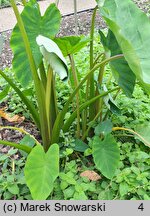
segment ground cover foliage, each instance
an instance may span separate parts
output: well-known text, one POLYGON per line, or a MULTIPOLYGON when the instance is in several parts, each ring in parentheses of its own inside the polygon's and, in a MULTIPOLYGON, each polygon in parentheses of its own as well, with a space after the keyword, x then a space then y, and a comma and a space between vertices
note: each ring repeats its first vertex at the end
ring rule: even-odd
POLYGON ((135 6, 130 0, 122 2, 115 0, 112 6, 109 1, 97 1, 98 5, 94 10, 91 25, 91 32, 89 36, 76 36, 57 38, 55 36, 59 30, 60 22, 60 14, 55 4, 51 4, 43 17, 41 17, 37 2, 33 0, 26 4, 21 17, 13 0, 12 5, 18 21, 12 33, 11 42, 11 47, 14 53, 13 66, 11 70, 0 71, 2 83, 2 90, 0 94, 1 103, 7 101, 8 109, 16 114, 20 113, 35 124, 41 137, 37 140, 33 135, 20 128, 1 125, 1 129, 9 129, 18 131, 25 134, 22 140, 17 143, 1 140, 1 144, 16 147, 20 151, 11 149, 5 154, 1 154, 0 161, 2 174, 0 180, 1 199, 71 199, 82 200, 93 199, 145 199, 150 199, 150 187, 149 182, 150 176, 149 167, 150 159, 149 148, 150 144, 149 131, 150 127, 149 120, 149 89, 150 79, 148 73, 150 67, 149 60, 149 46, 147 42, 150 35, 150 25, 148 17, 135 6), (98 8, 110 30, 94 32, 94 20, 98 8), (122 16, 130 17, 132 22, 122 23, 122 16), (20 157, 15 158, 16 152, 20 157), (32 16, 28 17, 29 11, 32 16), (15 42, 20 43, 18 47, 15 42), (133 10, 128 10, 129 6, 133 10), (49 17, 53 18, 49 22, 49 17))

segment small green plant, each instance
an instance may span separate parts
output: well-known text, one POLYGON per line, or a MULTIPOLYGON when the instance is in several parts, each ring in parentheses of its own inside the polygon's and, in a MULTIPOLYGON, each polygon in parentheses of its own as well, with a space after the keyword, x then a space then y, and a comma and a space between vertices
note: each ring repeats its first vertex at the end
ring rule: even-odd
POLYGON ((65 200, 69 199, 80 200, 88 200, 88 196, 87 196, 89 192, 95 192, 96 188, 95 186, 95 182, 90 182, 87 178, 83 178, 79 176, 77 168, 77 165, 75 161, 71 161, 67 163, 66 164, 64 171, 61 173, 60 174, 60 178, 61 182, 60 184, 60 188, 63 192, 63 195, 65 200))
POLYGON ((31 196, 29 190, 26 185, 25 179, 23 171, 23 168, 25 164, 25 159, 23 156, 21 159, 15 158, 18 152, 17 149, 13 149, 11 148, 8 152, 7 154, 0 154, 0 159, 1 173, 2 173, 0 177, 0 198, 1 200, 18 199, 31 199, 31 196))
MULTIPOLYGON (((112 179, 119 165, 120 151, 114 134, 119 131, 128 132, 134 135, 136 139, 140 139, 145 145, 150 146, 145 134, 140 130, 135 131, 131 129, 112 124, 112 122, 108 117, 110 112, 120 115, 120 110, 115 103, 115 99, 122 89, 126 96, 131 97, 133 92, 136 81, 148 92, 150 87, 150 76, 148 75, 150 67, 149 61, 150 45, 149 47, 150 29, 150 25, 148 17, 136 7, 134 3, 129 0, 124 1, 114 0, 97 1, 98 4, 94 10, 91 23, 91 27, 90 38, 74 36, 59 38, 55 37, 59 30, 61 16, 59 11, 55 4, 51 4, 47 9, 43 17, 41 15, 38 3, 34 0, 32 0, 28 3, 24 2, 25 8, 20 16, 14 0, 10 0, 17 19, 17 24, 14 29, 11 38, 11 46, 14 54, 13 65, 13 69, 21 85, 28 88, 32 82, 33 83, 36 101, 36 106, 28 97, 5 73, 0 70, 1 75, 16 92, 26 106, 32 118, 40 132, 42 139, 41 144, 31 136, 21 129, 13 128, 22 132, 29 136, 29 142, 34 140, 34 146, 30 146, 25 142, 18 144, 2 140, 1 139, 0 144, 12 146, 24 151, 29 154, 25 166, 25 174, 26 182, 31 192, 33 199, 46 199, 53 190, 55 181, 58 176, 63 180, 67 174, 63 173, 59 173, 59 167, 60 155, 59 151, 61 144, 61 134, 68 132, 73 122, 76 128, 74 148, 75 151, 84 152, 85 156, 92 155, 97 168, 107 179, 112 179), (99 9, 109 29, 106 36, 102 31, 98 31, 104 48, 102 52, 94 54, 94 25, 96 13, 99 9), (86 74, 80 79, 79 73, 74 60, 74 54, 88 44, 90 44, 90 63, 86 74), (58 101, 57 103, 56 81, 58 76, 71 91, 60 110, 58 101), (107 71, 108 63, 111 69, 112 74, 108 74, 104 83, 104 75, 107 71), (71 70, 69 70, 65 57, 68 57, 71 70), (115 79, 115 83, 111 83, 112 75, 115 79), (148 28, 144 32, 144 26, 148 28)), ((78 194, 81 189, 81 185, 75 184, 73 190, 69 188, 69 194, 76 190, 75 199, 85 197, 86 185, 83 183, 83 194, 78 194)), ((71 154, 72 150, 67 149, 66 154, 71 154)))
MULTIPOLYGON (((55 184, 53 194, 49 199, 55 199, 76 200, 74 199, 81 200, 134 200, 150 200, 149 185, 149 161, 150 155, 145 152, 149 149, 147 147, 139 146, 133 143, 126 142, 124 143, 118 142, 118 146, 120 150, 120 161, 117 169, 112 179, 110 180, 102 176, 100 180, 96 181, 90 181, 85 177, 81 177, 80 174, 85 170, 90 170, 88 165, 84 160, 84 164, 79 158, 78 160, 66 161, 64 170, 60 174, 60 178, 55 184)), ((90 168, 92 170, 95 168, 93 163, 90 168)))

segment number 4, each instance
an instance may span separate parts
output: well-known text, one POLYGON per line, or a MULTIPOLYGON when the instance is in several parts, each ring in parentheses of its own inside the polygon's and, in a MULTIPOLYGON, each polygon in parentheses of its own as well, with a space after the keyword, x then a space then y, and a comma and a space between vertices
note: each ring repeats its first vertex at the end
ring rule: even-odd
POLYGON ((141 203, 138 208, 139 210, 143 211, 144 209, 143 203, 141 203))

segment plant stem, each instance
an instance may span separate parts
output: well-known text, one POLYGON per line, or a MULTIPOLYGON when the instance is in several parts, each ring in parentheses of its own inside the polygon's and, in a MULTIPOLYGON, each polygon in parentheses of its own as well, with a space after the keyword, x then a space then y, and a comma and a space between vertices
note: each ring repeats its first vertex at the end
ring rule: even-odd
POLYGON ((96 65, 98 60, 99 60, 99 58, 103 56, 105 53, 100 53, 96 58, 93 63, 93 67, 94 66, 96 65))
POLYGON ((107 87, 108 87, 112 80, 112 73, 111 73, 107 81, 106 86, 107 87))
POLYGON ((18 149, 21 150, 22 150, 29 154, 31 151, 33 149, 25 145, 19 144, 12 142, 1 140, 0 139, 0 144, 13 147, 18 149))
POLYGON ((101 110, 99 110, 99 111, 91 122, 89 122, 89 126, 83 135, 82 138, 83 142, 85 139, 87 135, 88 137, 88 134, 91 128, 95 122, 96 120, 99 116, 101 112, 101 110))
MULTIPOLYGON (((100 86, 97 86, 96 93, 97 96, 99 93, 99 89, 97 89, 102 87, 103 76, 104 74, 105 65, 102 65, 100 68, 98 78, 98 85, 100 86)), ((102 113, 103 109, 102 111, 103 104, 103 100, 101 97, 100 100, 97 101, 96 106, 96 113, 100 111, 98 110, 101 110, 100 117, 100 121, 102 121, 102 113)), ((103 61, 106 59, 105 54, 103 57, 103 61)))
MULTIPOLYGON (((96 6, 93 13, 92 18, 91 24, 90 37, 90 71, 93 67, 94 51, 93 49, 94 33, 95 21, 97 9, 98 7, 96 6)), ((90 85, 89 92, 89 99, 93 98, 95 95, 94 80, 94 76, 92 73, 89 78, 89 87, 90 85)), ((94 104, 93 104, 89 106, 89 121, 90 121, 94 118, 95 114, 95 108, 94 104)))
POLYGON ((84 134, 86 130, 87 124, 87 110, 85 110, 87 109, 83 110, 81 114, 82 116, 82 134, 84 134))
MULTIPOLYGON (((117 87, 115 88, 103 93, 100 95, 94 97, 88 101, 87 101, 83 104, 81 105, 79 110, 80 112, 91 104, 93 103, 100 98, 104 97, 105 96, 114 91, 118 90, 119 87, 117 87)), ((75 119, 77 114, 77 110, 75 110, 71 115, 67 121, 65 123, 62 129, 63 129, 64 132, 67 132, 74 119, 75 119)))
POLYGON ((121 130, 130 132, 131 133, 139 137, 143 142, 146 146, 150 147, 150 143, 146 140, 139 134, 131 129, 122 127, 113 127, 112 130, 113 131, 121 130))
POLYGON ((134 137, 134 135, 124 134, 116 134, 113 136, 118 137, 134 137))
MULTIPOLYGON (((94 32, 95 20, 97 9, 98 7, 96 6, 93 13, 92 17, 90 33, 90 70, 95 66, 96 62, 97 61, 93 62, 94 60, 94 58, 93 44, 94 36, 94 32)), ((94 76, 92 73, 91 76, 88 78, 86 88, 86 100, 95 96, 94 83, 94 76)), ((91 105, 89 108, 84 111, 84 115, 85 119, 83 123, 83 127, 81 127, 85 130, 84 131, 86 130, 87 120, 89 116, 89 122, 91 118, 92 120, 92 115, 94 118, 95 114, 95 110, 94 105, 91 105)), ((98 60, 99 56, 97 59, 98 60)))
POLYGON ((41 80, 43 84, 43 87, 46 88, 47 79, 44 66, 43 61, 42 61, 39 67, 40 75, 41 80))
POLYGON ((91 24, 90 35, 90 69, 94 68, 93 67, 94 53, 93 46, 94 36, 94 32, 95 22, 96 14, 98 7, 99 6, 96 6, 93 12, 91 24))
POLYGON ((12 175, 14 175, 15 171, 15 161, 16 160, 12 159, 12 175))
MULTIPOLYGON (((79 92, 77 92, 76 97, 77 111, 77 138, 80 138, 80 119, 79 104, 80 106, 79 101, 79 92)), ((75 64, 74 60, 73 55, 69 55, 70 63, 71 63, 71 67, 73 75, 75 87, 75 89, 78 85, 78 80, 76 72, 75 64)))
POLYGON ((18 24, 24 43, 30 66, 34 82, 37 99, 38 106, 39 110, 40 121, 41 125, 40 129, 43 143, 44 149, 46 152, 48 149, 50 141, 48 135, 48 126, 46 113, 46 109, 44 105, 45 103, 45 94, 43 86, 41 82, 40 81, 36 67, 34 59, 32 53, 30 45, 26 31, 22 19, 20 15, 17 7, 14 1, 15 0, 10 0, 17 20, 18 24))
POLYGON ((53 72, 50 66, 48 67, 47 78, 46 89, 45 104, 47 117, 48 127, 48 134, 49 132, 48 136, 50 137, 50 134, 52 130, 52 124, 49 122, 51 122, 50 115, 51 109, 50 111, 51 105, 51 97, 52 91, 51 93, 52 87, 52 80, 53 72))
POLYGON ((19 128, 11 126, 0 126, 0 130, 7 129, 19 131, 21 133, 25 134, 29 136, 34 140, 36 145, 40 144, 36 138, 35 140, 35 137, 26 131, 22 128, 19 128))
POLYGON ((51 104, 53 104, 53 106, 51 106, 51 112, 52 126, 52 128, 54 124, 58 113, 57 100, 56 93, 55 78, 54 74, 53 73, 52 86, 52 91, 51 100, 51 104))
MULTIPOLYGON (((89 108, 88 108, 83 111, 84 113, 84 118, 82 123, 82 127, 84 130, 85 131, 87 127, 87 122, 89 114, 89 108)), ((89 83, 90 81, 88 77, 86 85, 86 100, 88 100, 88 98, 89 94, 88 96, 89 90, 89 83)), ((82 133, 85 133, 83 131, 82 129, 82 133)))
POLYGON ((95 71, 104 64, 104 65, 113 60, 114 60, 124 57, 123 54, 121 54, 119 55, 113 56, 107 59, 96 65, 95 66, 95 67, 90 70, 87 74, 81 81, 78 86, 73 92, 70 96, 63 108, 63 109, 58 115, 55 122, 52 133, 52 143, 58 143, 59 139, 59 135, 61 128, 63 124, 64 117, 67 111, 70 104, 74 98, 74 97, 76 94, 78 92, 85 82, 94 71, 95 71))

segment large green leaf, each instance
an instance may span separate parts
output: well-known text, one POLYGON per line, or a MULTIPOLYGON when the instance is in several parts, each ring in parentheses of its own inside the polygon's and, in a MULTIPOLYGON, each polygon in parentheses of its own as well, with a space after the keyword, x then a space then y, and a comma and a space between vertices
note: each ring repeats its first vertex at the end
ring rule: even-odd
POLYGON ((130 0, 120 1, 122 0, 102 0, 104 1, 97 0, 98 4, 100 8, 100 12, 109 27, 114 34, 127 62, 128 62, 129 66, 141 83, 144 88, 148 91, 150 90, 150 77, 149 73, 150 69, 150 45, 149 41, 150 35, 150 21, 144 12, 143 12, 130 0))
POLYGON ((94 132, 96 136, 100 136, 101 134, 105 136, 106 135, 112 132, 113 125, 111 121, 108 119, 108 120, 101 122, 96 126, 94 132))
POLYGON ((77 52, 81 49, 86 46, 89 41, 90 41, 89 38, 82 36, 66 36, 68 37, 55 38, 54 40, 56 44, 57 42, 57 44, 61 50, 64 56, 67 56, 73 54, 77 52))
POLYGON ((76 145, 72 148, 76 151, 81 152, 85 152, 89 147, 86 143, 79 139, 76 139, 74 143, 76 145))
POLYGON ((53 144, 45 154, 43 147, 40 145, 38 145, 32 150, 27 159, 25 167, 25 174, 26 182, 31 192, 33 199, 38 200, 43 200, 47 198, 49 196, 53 189, 53 185, 56 178, 58 177, 59 173, 59 148, 57 144, 53 144))
POLYGON ((119 162, 119 157, 120 159, 119 153, 119 149, 115 140, 111 134, 107 134, 104 139, 105 140, 102 140, 97 136, 94 137, 92 149, 93 153, 94 161, 96 165, 97 169, 99 169, 104 176, 110 179, 113 177, 118 166, 119 162))
MULTIPOLYGON (((110 66, 114 76, 119 85, 123 90, 125 94, 129 97, 131 97, 134 89, 135 83, 135 79, 136 79, 135 75, 130 68, 125 58, 121 58, 110 62, 110 66)), ((113 33, 111 30, 109 30, 106 38, 104 40, 104 36, 102 32, 100 30, 99 32, 101 37, 101 41, 103 44, 104 48, 110 50, 111 54, 111 56, 114 56, 122 53, 121 49, 113 33)))
MULTIPOLYGON (((35 146, 35 141, 31 136, 27 135, 26 134, 23 138, 22 140, 21 138, 20 144, 22 145, 29 146, 27 147, 33 148, 34 144, 35 146)), ((28 154, 25 152, 20 150, 21 155, 25 157, 27 157, 28 154)))
MULTIPOLYGON (((55 4, 51 4, 47 9, 44 15, 45 16, 41 16, 39 6, 36 0, 31 0, 25 7, 21 15, 30 44, 35 62, 37 67, 38 67, 41 61, 42 57, 38 46, 36 42, 36 37, 41 34, 44 36, 49 37, 54 37, 56 33, 58 33, 60 25, 60 20, 61 18, 60 13, 55 4)), ((14 55, 13 64, 13 68, 19 81, 20 81, 22 85, 26 87, 28 84, 32 79, 32 77, 29 63, 24 44, 21 33, 17 24, 13 30, 11 38, 11 47, 13 51, 14 55)))

